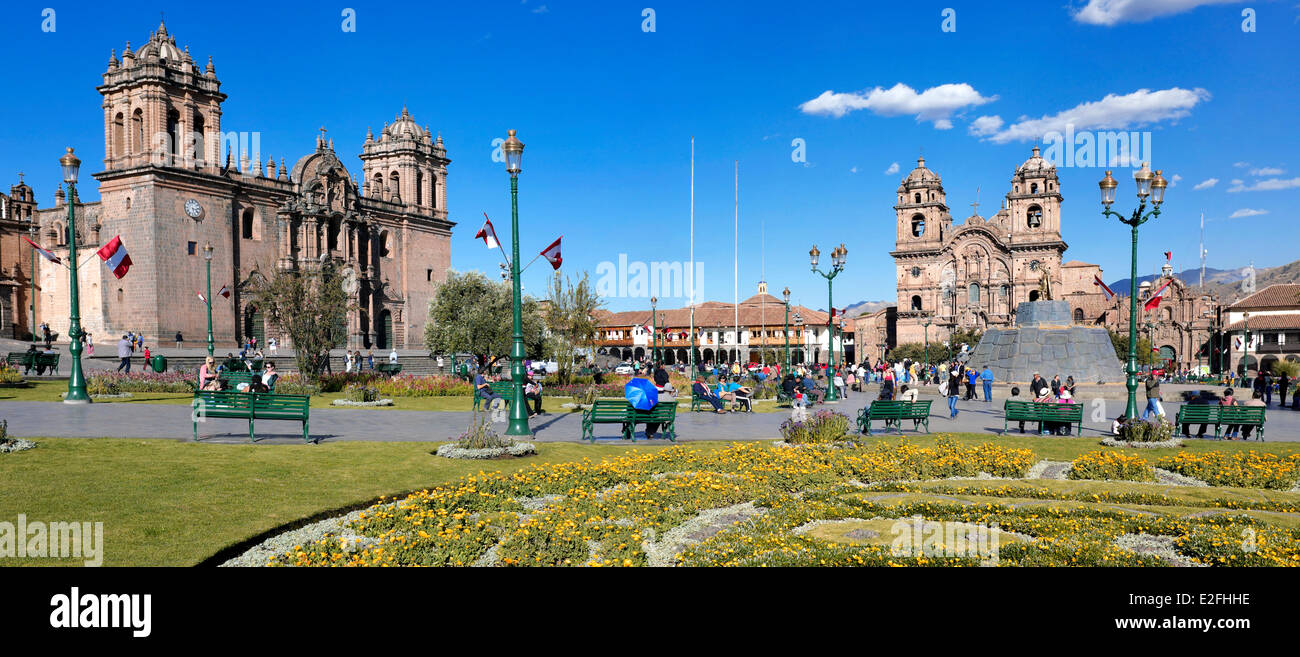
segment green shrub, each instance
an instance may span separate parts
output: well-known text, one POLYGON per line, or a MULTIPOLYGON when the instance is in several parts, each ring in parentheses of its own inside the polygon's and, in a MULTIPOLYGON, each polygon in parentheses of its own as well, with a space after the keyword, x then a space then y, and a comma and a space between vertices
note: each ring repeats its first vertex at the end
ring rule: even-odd
POLYGON ((499 435, 492 427, 491 422, 483 416, 475 414, 467 431, 460 435, 456 441, 456 446, 463 449, 507 448, 514 445, 515 441, 508 437, 499 435))
POLYGON ((825 410, 816 412, 808 421, 798 422, 789 419, 780 425, 780 431, 786 443, 791 444, 826 444, 842 441, 848 433, 852 424, 849 418, 842 414, 825 410))
POLYGON ((1157 417, 1154 421, 1148 422, 1137 419, 1132 419, 1122 424, 1118 434, 1118 440, 1136 442, 1161 442, 1171 440, 1175 433, 1175 426, 1163 417, 1157 417))
POLYGON ((346 399, 355 402, 374 402, 379 400, 379 393, 377 389, 368 385, 354 383, 348 385, 345 390, 346 399))

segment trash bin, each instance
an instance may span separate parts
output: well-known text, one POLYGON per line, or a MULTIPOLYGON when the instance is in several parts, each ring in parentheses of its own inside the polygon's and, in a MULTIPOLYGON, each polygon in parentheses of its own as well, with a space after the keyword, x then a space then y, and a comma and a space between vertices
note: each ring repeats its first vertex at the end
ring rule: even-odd
POLYGON ((167 360, 165 356, 159 355, 154 355, 151 359, 151 365, 154 371, 158 373, 166 372, 167 367, 167 360))

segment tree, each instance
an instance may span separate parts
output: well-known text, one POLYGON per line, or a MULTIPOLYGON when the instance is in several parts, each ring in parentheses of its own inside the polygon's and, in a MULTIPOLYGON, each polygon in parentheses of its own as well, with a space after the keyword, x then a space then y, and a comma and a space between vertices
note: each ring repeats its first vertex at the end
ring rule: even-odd
MULTIPOLYGON (((1127 333, 1120 333, 1109 331, 1117 356, 1121 362, 1127 365, 1129 352, 1129 337, 1127 333)), ((1139 366, 1151 365, 1153 362, 1151 342, 1147 338, 1139 337, 1137 345, 1137 362, 1139 366)))
POLYGON ((594 313, 604 306, 604 302, 596 293, 589 280, 589 276, 585 271, 576 283, 557 272, 552 279, 549 292, 550 302, 545 315, 546 323, 560 368, 559 375, 560 382, 567 382, 571 376, 572 366, 579 347, 584 346, 593 347, 598 333, 598 323, 594 313))
MULTIPOLYGON (((513 342, 512 291, 509 282, 492 283, 480 272, 450 272, 447 281, 442 284, 430 304, 424 344, 434 353, 469 353, 475 356, 479 365, 491 369, 497 361, 508 356, 513 342)), ((544 326, 537 300, 524 296, 522 311, 523 334, 526 354, 536 357, 542 353, 544 326)))
POLYGON ((250 289, 253 302, 260 309, 269 322, 287 334, 295 350, 298 370, 314 382, 328 363, 329 350, 347 341, 346 314, 351 306, 348 294, 343 290, 343 280, 332 260, 327 259, 300 271, 277 270, 271 278, 255 277, 250 289))

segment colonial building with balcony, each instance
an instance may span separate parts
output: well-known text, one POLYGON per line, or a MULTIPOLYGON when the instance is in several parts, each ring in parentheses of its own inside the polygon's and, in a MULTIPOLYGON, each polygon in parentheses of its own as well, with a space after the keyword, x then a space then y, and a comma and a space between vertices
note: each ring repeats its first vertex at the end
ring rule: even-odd
POLYGON ((1300 284, 1280 284, 1270 286, 1227 307, 1227 333, 1231 338, 1229 345, 1232 369, 1240 375, 1261 370, 1269 371, 1280 361, 1300 361, 1300 284))

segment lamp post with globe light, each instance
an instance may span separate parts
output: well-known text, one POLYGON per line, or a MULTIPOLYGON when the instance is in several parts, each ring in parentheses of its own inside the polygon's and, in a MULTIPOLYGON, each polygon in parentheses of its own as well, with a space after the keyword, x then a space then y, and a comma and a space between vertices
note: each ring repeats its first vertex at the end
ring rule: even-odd
POLYGON ((69 246, 70 318, 69 336, 72 359, 68 389, 63 402, 69 404, 87 404, 91 402, 87 389, 81 359, 82 349, 81 339, 83 335, 80 321, 77 243, 76 239, 75 210, 77 198, 75 189, 81 161, 74 155, 73 148, 68 147, 66 153, 60 160, 64 181, 68 186, 68 205, 67 242, 69 246))

